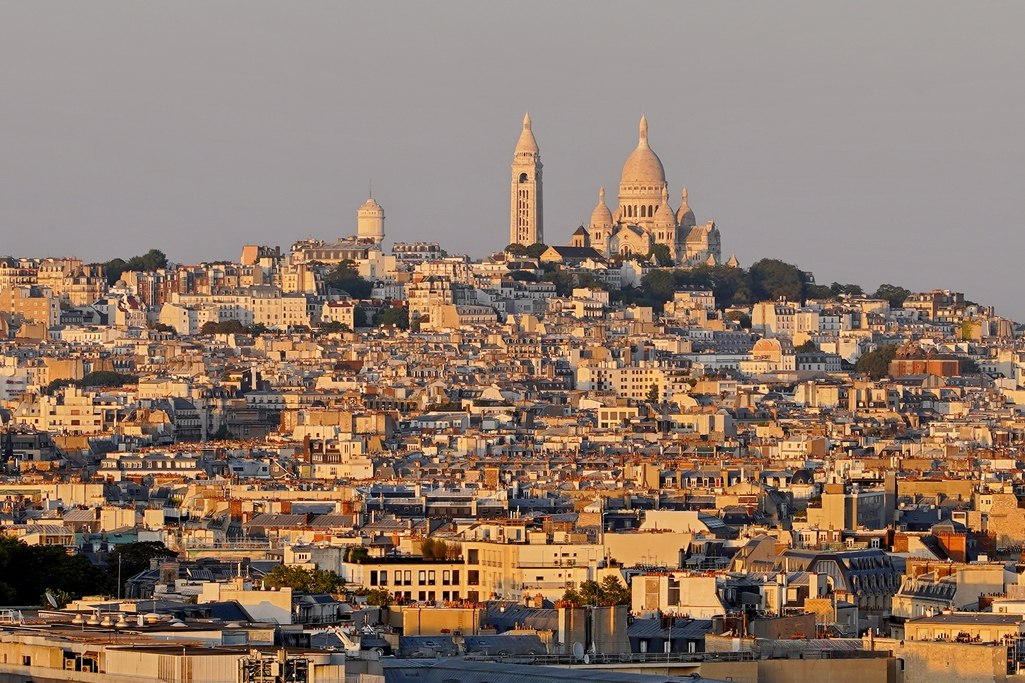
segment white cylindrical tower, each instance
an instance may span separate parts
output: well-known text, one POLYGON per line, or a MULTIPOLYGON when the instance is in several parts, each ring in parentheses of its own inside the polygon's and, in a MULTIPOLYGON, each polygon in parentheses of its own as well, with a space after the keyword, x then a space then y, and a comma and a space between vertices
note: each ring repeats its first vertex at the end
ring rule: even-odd
POLYGON ((357 236, 361 239, 372 239, 379 243, 383 241, 384 237, 384 223, 385 217, 383 207, 371 197, 357 210, 357 236))

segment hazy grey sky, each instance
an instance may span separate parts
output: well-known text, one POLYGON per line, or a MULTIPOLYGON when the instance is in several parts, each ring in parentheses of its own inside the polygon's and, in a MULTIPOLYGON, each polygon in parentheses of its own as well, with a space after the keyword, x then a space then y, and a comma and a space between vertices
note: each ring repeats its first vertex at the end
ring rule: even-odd
POLYGON ((653 147, 665 165, 674 206, 685 183, 698 221, 714 218, 722 231, 724 254, 736 253, 744 266, 763 256, 782 258, 814 271, 819 282, 857 282, 871 289, 884 280, 914 288, 950 287, 1022 319, 1020 255, 1025 252, 1021 215, 1025 186, 1025 2, 550 2, 445 2, 67 1, 0 2, 0 255, 68 255, 99 261, 161 247, 177 262, 238 258, 242 243, 290 244, 298 238, 350 235, 371 176, 390 240, 437 240, 451 250, 482 255, 507 243, 509 164, 524 110, 530 109, 544 164, 546 242, 566 243, 574 227, 588 220, 601 184, 614 196, 622 164, 635 144, 637 119, 647 113, 653 147))

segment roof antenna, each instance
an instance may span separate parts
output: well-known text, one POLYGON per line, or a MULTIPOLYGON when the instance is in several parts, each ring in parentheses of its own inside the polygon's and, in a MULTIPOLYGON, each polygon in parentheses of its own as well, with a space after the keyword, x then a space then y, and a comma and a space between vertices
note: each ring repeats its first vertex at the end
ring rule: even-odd
POLYGON ((372 198, 372 178, 370 178, 368 182, 369 186, 369 197, 372 198))

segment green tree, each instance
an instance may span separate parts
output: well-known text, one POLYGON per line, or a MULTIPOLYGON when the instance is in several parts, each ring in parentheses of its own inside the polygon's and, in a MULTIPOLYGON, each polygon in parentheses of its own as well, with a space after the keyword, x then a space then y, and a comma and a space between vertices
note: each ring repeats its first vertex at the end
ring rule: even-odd
POLYGON ((808 353, 817 352, 819 349, 816 343, 809 339, 802 344, 795 348, 795 351, 799 353, 808 353))
POLYGON ((591 580, 586 580, 580 583, 579 594, 583 605, 596 605, 600 604, 601 598, 601 586, 597 581, 591 580))
POLYGON ((325 323, 321 323, 318 328, 319 332, 326 334, 346 332, 351 332, 351 329, 346 325, 338 321, 330 321, 325 323))
POLYGON ((308 594, 326 594, 340 592, 345 586, 345 581, 332 570, 308 569, 299 566, 279 565, 264 577, 264 586, 275 588, 290 587, 296 592, 308 594))
POLYGON ((695 285, 712 290, 718 307, 741 306, 752 303, 752 286, 750 273, 743 269, 720 265, 712 266, 702 265, 690 271, 689 277, 693 280, 695 285))
POLYGON ((110 371, 95 371, 87 374, 78 382, 79 386, 86 387, 118 387, 138 383, 138 376, 110 371))
POLYGON ((366 596, 366 600, 368 605, 376 607, 386 607, 390 605, 392 597, 388 591, 378 588, 376 588, 369 591, 366 596))
POLYGON ((805 275, 797 266, 775 259, 762 259, 752 265, 749 272, 751 277, 753 293, 758 301, 775 300, 783 297, 791 301, 799 302, 803 301, 805 288, 805 275))
POLYGON ((858 360, 855 367, 857 372, 866 375, 872 379, 880 379, 889 375, 889 364, 895 358, 897 347, 896 345, 883 345, 876 349, 865 353, 858 360))
POLYGON ((834 299, 836 295, 831 287, 823 285, 813 284, 806 284, 805 291, 805 299, 818 299, 825 300, 834 299))
POLYGON ((569 588, 564 593, 561 599, 561 601, 578 607, 583 605, 582 599, 579 591, 573 588, 569 588))
POLYGON ((366 311, 362 306, 356 306, 353 313, 354 319, 354 328, 364 328, 369 326, 369 323, 366 311))
POLYGON ((343 260, 325 278, 325 284, 332 289, 347 292, 353 299, 364 299, 369 298, 373 287, 372 283, 363 278, 359 273, 355 262, 351 260, 343 260))
POLYGON ((606 605, 613 605, 630 604, 632 599, 631 590, 626 587, 618 576, 608 575, 602 580, 601 587, 601 604, 606 605))
POLYGON ((647 403, 657 403, 660 397, 660 393, 659 388, 657 383, 652 383, 647 393, 646 397, 647 403))
POLYGON ((641 283, 642 288, 647 296, 656 301, 662 304, 672 299, 677 287, 677 281, 673 271, 667 270, 652 270, 643 276, 641 283))
POLYGON ((355 563, 363 563, 370 559, 368 548, 361 546, 353 546, 349 548, 348 561, 355 563))
POLYGON ((736 321, 742 329, 750 330, 752 326, 752 320, 750 315, 742 311, 737 310, 733 310, 726 313, 726 319, 729 320, 736 321))
POLYGON ((885 283, 880 285, 873 295, 874 298, 887 300, 892 308, 902 308, 904 302, 911 293, 908 289, 895 285, 885 283))
POLYGON ((51 597, 56 602, 59 609, 63 609, 67 604, 76 599, 74 595, 62 589, 47 588, 39 599, 39 604, 43 606, 49 606, 51 597))
POLYGON ((164 252, 158 249, 150 249, 146 254, 139 256, 134 256, 127 260, 116 258, 102 264, 102 269, 110 286, 114 285, 122 276, 126 272, 152 272, 168 266, 168 260, 164 252))
POLYGON ((571 294, 572 290, 576 285, 576 279, 574 275, 557 264, 542 264, 542 270, 541 281, 554 283, 557 296, 567 296, 571 294))
POLYGON ((658 266, 663 267, 667 267, 672 266, 674 262, 668 246, 664 244, 654 244, 648 255, 648 259, 654 257, 658 266))
POLYGON ((161 322, 157 322, 151 326, 151 329, 156 332, 162 333, 177 334, 177 330, 172 326, 161 322))
POLYGON ((531 282, 537 282, 537 276, 532 272, 524 270, 516 270, 509 273, 509 278, 516 281, 531 282))
POLYGON ((539 258, 549 247, 543 243, 538 242, 527 246, 523 252, 525 256, 535 259, 539 258))
POLYGON ((127 262, 123 259, 119 258, 115 258, 105 263, 101 264, 101 267, 106 279, 108 286, 113 286, 121 277, 127 268, 127 262))
POLYGON ((829 288, 834 296, 846 295, 855 296, 860 296, 865 293, 860 285, 852 284, 842 284, 834 281, 829 288))
POLYGON ((164 543, 155 541, 145 541, 118 545, 109 556, 106 566, 107 583, 115 588, 115 594, 124 595, 124 583, 134 576, 150 568, 153 560, 170 559, 176 558, 178 554, 166 547, 164 543), (123 584, 118 588, 118 579, 119 575, 123 584))
POLYGON ((504 251, 509 255, 518 256, 522 256, 526 254, 526 246, 518 243, 512 243, 507 245, 504 251))
POLYGON ((610 575, 604 578, 600 584, 593 580, 584 580, 578 589, 569 589, 564 593, 562 601, 578 606, 610 606, 631 603, 631 592, 622 582, 618 576, 610 575))
POLYGON ((228 320, 220 322, 214 321, 209 321, 203 324, 200 329, 200 334, 206 336, 220 334, 245 334, 251 332, 239 320, 228 320))
POLYGON ((158 249, 150 249, 147 253, 141 256, 132 257, 127 263, 127 271, 152 272, 164 268, 168 265, 168 260, 166 254, 158 249))
POLYGON ((47 589, 56 592, 61 592, 75 598, 105 590, 106 586, 103 572, 82 555, 69 555, 62 546, 29 546, 20 540, 0 535, 0 604, 11 605, 35 605, 47 589))
POLYGON ((120 387, 138 383, 138 376, 110 371, 95 371, 85 375, 82 379, 77 380, 67 379, 58 379, 51 382, 46 386, 45 393, 52 394, 64 387, 71 386, 77 386, 83 388, 108 387, 120 387))
POLYGON ((374 325, 379 327, 382 326, 393 326, 404 330, 409 328, 409 316, 407 308, 400 306, 395 306, 383 310, 376 315, 374 319, 374 325))

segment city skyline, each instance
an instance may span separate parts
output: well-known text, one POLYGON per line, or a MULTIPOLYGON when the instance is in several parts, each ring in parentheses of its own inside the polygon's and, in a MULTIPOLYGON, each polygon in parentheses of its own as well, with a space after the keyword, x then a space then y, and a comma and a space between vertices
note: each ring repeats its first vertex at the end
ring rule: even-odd
POLYGON ((0 54, 12 68, 0 79, 11 101, 0 119, 11 135, 0 168, 4 254, 77 255, 94 262, 160 248, 178 263, 235 258, 243 243, 288 245, 307 236, 328 239, 354 232, 354 210, 366 199, 368 182, 388 214, 390 240, 433 240, 476 257, 503 248, 507 237, 509 156, 527 110, 545 161, 545 235, 547 244, 568 244, 574 228, 588 221, 597 185, 614 186, 620 165, 634 144, 637 117, 646 113, 668 177, 692 190, 694 210, 724 230, 723 254, 736 254, 745 267, 761 257, 779 258, 813 271, 820 282, 856 282, 870 291, 884 281, 919 290, 950 286, 1019 319, 1025 314, 1005 276, 1024 240, 1014 229, 1025 145, 1016 133, 1025 100, 1012 84, 1025 50, 1012 31, 1021 6, 920 3, 850 7, 791 2, 768 6, 648 5, 646 33, 632 40, 622 27, 637 25, 631 7, 571 3, 488 8, 454 2, 393 12, 371 5, 331 6, 215 3, 136 6, 110 2, 74 9, 46 3, 4 6, 0 54))
POLYGON ((286 2, 263 0, 0 1, 0 389, 0 681, 259 683, 472 683, 485 680, 746 683, 847 679, 876 683, 1004 683, 1025 672, 1025 308, 1018 296, 1019 198, 1025 194, 1025 91, 1020 85, 1025 4, 791 0, 769 3, 588 1, 286 2))

